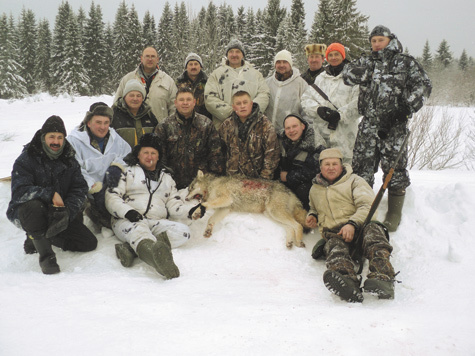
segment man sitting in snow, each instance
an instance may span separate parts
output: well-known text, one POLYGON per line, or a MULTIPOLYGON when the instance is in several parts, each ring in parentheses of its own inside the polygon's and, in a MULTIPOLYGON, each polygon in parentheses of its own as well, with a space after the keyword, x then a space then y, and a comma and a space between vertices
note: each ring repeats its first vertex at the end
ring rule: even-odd
POLYGON ((364 291, 376 294, 382 299, 394 299, 394 280, 395 274, 389 258, 393 248, 389 243, 389 236, 386 228, 378 222, 372 222, 365 226, 362 225, 368 214, 374 199, 374 192, 365 180, 353 173, 350 165, 342 164, 343 156, 338 148, 332 148, 322 151, 319 158, 321 172, 315 178, 309 195, 310 199, 310 210, 306 222, 309 227, 314 228, 318 225, 321 233, 326 242, 324 248, 327 269, 323 276, 325 286, 332 292, 349 302, 363 302, 363 297, 360 287, 361 277, 355 273, 355 267, 350 255, 350 249, 356 246, 349 245, 358 234, 359 229, 364 228, 362 246, 364 257, 369 260, 369 273, 364 283, 364 291))
POLYGON ((105 189, 108 187, 113 187, 117 186, 119 180, 125 164, 122 158, 131 152, 130 145, 122 138, 117 133, 114 129, 110 127, 113 115, 112 109, 103 102, 98 102, 91 105, 84 119, 79 126, 73 130, 67 139, 71 144, 76 152, 75 156, 81 167, 81 171, 89 187, 88 198, 88 206, 86 209, 86 213, 91 220, 97 224, 110 228, 110 216, 105 207, 105 189))
POLYGON ((65 140, 66 132, 64 124, 61 118, 57 116, 51 116, 37 132, 30 143, 26 145, 22 153, 16 160, 13 166, 11 187, 12 191, 12 197, 7 210, 7 217, 18 227, 26 231, 27 237, 24 247, 26 253, 39 252, 39 263, 44 274, 52 274, 60 272, 52 244, 66 251, 79 251, 83 252, 95 250, 97 243, 97 239, 83 223, 82 211, 88 189, 87 184, 82 175, 79 165, 74 156, 74 148, 65 140))

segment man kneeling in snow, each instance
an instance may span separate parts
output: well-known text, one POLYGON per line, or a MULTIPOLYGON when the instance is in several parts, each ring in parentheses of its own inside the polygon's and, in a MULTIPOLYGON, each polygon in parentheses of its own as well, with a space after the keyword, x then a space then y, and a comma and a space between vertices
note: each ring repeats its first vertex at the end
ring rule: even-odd
POLYGON ((24 245, 25 252, 29 254, 37 251, 39 255, 39 263, 44 274, 52 274, 60 272, 52 244, 66 251, 79 251, 83 252, 95 250, 97 243, 97 239, 83 223, 82 211, 88 189, 87 184, 82 175, 79 165, 74 156, 75 152, 69 142, 65 140, 66 132, 64 124, 61 118, 57 116, 51 116, 37 132, 30 143, 26 145, 22 153, 16 160, 13 166, 12 177, 12 197, 8 207, 7 214, 8 219, 27 232, 27 238, 24 245))
POLYGON ((347 164, 342 164, 343 156, 339 148, 332 148, 322 151, 319 158, 321 171, 314 179, 309 195, 310 201, 310 209, 306 222, 309 227, 314 228, 318 225, 321 233, 326 242, 324 248, 327 269, 323 276, 325 286, 332 292, 349 302, 363 302, 363 297, 360 287, 361 277, 355 273, 355 267, 350 255, 350 248, 355 248, 351 244, 359 229, 364 228, 362 245, 364 257, 369 260, 369 273, 364 283, 364 291, 376 294, 382 299, 394 299, 394 270, 389 260, 393 248, 389 243, 387 229, 380 223, 372 222, 365 226, 362 225, 370 210, 375 195, 372 189, 365 180, 352 172, 352 168, 347 164))

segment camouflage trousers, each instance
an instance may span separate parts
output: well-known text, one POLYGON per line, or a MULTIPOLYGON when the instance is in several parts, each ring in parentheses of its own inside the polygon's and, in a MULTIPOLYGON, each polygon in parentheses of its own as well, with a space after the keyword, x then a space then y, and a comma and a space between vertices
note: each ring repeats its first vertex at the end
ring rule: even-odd
MULTIPOLYGON (((395 272, 389 260, 390 255, 393 249, 389 242, 385 231, 381 225, 377 223, 370 223, 365 228, 363 235, 363 256, 369 260, 369 273, 367 278, 374 278, 387 281, 395 279, 395 272)), ((325 245, 326 265, 327 269, 336 271, 353 279, 358 283, 360 282, 355 271, 355 266, 350 256, 350 244, 344 241, 336 234, 339 230, 323 231, 323 236, 327 241, 325 245)))
MULTIPOLYGON (((379 163, 384 174, 383 179, 384 180, 397 157, 405 138, 409 131, 405 122, 399 122, 392 126, 386 139, 380 139, 377 134, 378 126, 370 123, 370 120, 365 117, 359 124, 358 132, 353 152, 352 168, 354 173, 360 176, 373 188, 374 182, 374 175, 378 170, 379 163)), ((402 157, 395 168, 391 181, 389 183, 389 190, 397 190, 404 191, 406 187, 410 185, 409 174, 407 170, 408 155, 406 146, 403 151, 402 157)))

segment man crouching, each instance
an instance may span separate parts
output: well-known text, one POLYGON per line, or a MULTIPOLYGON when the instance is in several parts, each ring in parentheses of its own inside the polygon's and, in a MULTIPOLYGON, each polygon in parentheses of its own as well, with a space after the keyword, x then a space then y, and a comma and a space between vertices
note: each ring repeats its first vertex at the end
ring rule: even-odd
POLYGON ((369 273, 363 287, 365 292, 377 294, 380 299, 394 299, 394 270, 389 260, 390 255, 393 249, 388 240, 387 229, 380 223, 372 222, 364 227, 362 225, 371 207, 374 196, 374 192, 364 179, 353 173, 350 166, 342 163, 343 156, 340 150, 336 148, 323 150, 319 156, 321 172, 315 178, 309 195, 310 199, 310 210, 306 220, 307 225, 312 228, 319 226, 321 234, 326 241, 324 249, 327 269, 323 276, 325 286, 332 292, 349 302, 363 302, 363 297, 360 287, 361 277, 356 274, 354 264, 350 256, 350 249, 356 247, 351 244, 359 229, 364 228, 362 246, 363 254, 369 261, 369 273))
POLYGON ((85 252, 94 250, 97 245, 97 239, 83 223, 82 211, 85 203, 88 186, 81 173, 80 167, 75 158, 75 152, 71 145, 65 140, 66 132, 64 124, 61 118, 57 116, 51 116, 37 132, 30 143, 26 145, 22 153, 16 160, 13 166, 11 187, 12 191, 12 197, 7 210, 7 217, 18 227, 26 231, 27 237, 24 247, 26 253, 38 252, 40 266, 44 274, 52 274, 60 272, 56 257, 51 245, 59 247, 66 251, 78 251, 85 252))

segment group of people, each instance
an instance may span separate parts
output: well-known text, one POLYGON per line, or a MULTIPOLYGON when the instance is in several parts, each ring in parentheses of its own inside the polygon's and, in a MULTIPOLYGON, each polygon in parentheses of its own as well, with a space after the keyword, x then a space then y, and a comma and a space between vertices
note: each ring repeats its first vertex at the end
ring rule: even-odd
POLYGON ((407 147, 401 147, 408 132, 407 120, 421 108, 431 89, 430 82, 422 67, 410 56, 402 53, 402 47, 394 34, 384 26, 377 26, 370 34, 371 53, 351 62, 346 57, 345 47, 339 43, 306 45, 305 50, 310 68, 304 73, 293 67, 292 54, 286 50, 279 51, 274 58, 274 71, 267 79, 247 61, 242 43, 235 39, 228 44, 223 61, 208 77, 203 70, 203 62, 198 54, 190 53, 185 60, 183 74, 174 80, 160 69, 158 52, 152 47, 144 48, 140 65, 121 80, 112 107, 100 102, 91 105, 80 125, 66 138, 66 129, 60 117, 49 117, 15 162, 12 174, 12 198, 7 213, 9 219, 26 232, 25 253, 39 252, 42 271, 46 274, 56 273, 60 270, 51 244, 73 252, 94 250, 98 241, 83 223, 83 211, 97 225, 111 229, 122 243, 115 245, 117 256, 125 267, 131 266, 137 256, 167 279, 180 276, 171 251, 191 238, 187 214, 193 204, 184 200, 187 188, 198 172, 279 180, 295 193, 309 213, 306 222, 309 228, 319 227, 323 240, 319 244, 320 255, 326 256, 325 286, 343 299, 352 302, 362 302, 361 277, 357 275, 350 253, 354 237, 363 229, 362 250, 369 263, 370 272, 362 288, 383 298, 393 298, 395 272, 389 261, 391 250, 388 231, 395 231, 400 222, 405 190, 410 183, 407 168, 407 147), (400 150, 404 153, 389 184, 388 212, 384 223, 363 224, 374 198, 374 175, 380 163, 385 177, 400 150))

